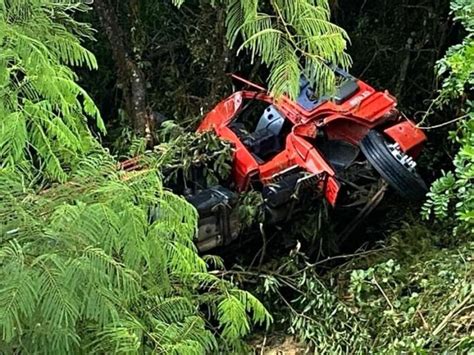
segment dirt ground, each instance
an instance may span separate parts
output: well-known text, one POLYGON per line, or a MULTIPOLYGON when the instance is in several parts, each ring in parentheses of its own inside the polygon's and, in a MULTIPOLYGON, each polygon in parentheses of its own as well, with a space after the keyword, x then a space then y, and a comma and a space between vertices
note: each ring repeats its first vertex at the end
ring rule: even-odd
POLYGON ((268 355, 296 355, 305 354, 306 347, 295 340, 292 336, 281 334, 274 334, 270 336, 257 336, 250 342, 254 350, 255 354, 268 355))

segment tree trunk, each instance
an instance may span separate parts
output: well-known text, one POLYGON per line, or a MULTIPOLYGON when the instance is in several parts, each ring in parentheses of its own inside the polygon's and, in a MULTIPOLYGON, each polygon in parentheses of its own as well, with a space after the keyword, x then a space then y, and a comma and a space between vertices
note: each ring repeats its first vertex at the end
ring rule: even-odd
POLYGON ((135 133, 142 137, 146 137, 150 142, 151 138, 150 116, 148 112, 145 75, 132 56, 129 43, 123 29, 119 23, 117 14, 110 0, 94 0, 94 7, 97 13, 103 29, 110 43, 112 51, 112 55, 117 67, 118 75, 118 82, 122 90, 126 111, 132 122, 135 133))

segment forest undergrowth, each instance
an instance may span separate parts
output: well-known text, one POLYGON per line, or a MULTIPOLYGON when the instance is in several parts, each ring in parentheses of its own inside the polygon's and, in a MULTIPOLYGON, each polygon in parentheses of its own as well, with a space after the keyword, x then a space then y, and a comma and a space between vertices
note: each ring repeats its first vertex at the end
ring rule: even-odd
POLYGON ((129 1, 95 0, 93 7, 67 1, 0 0, 0 353, 162 353, 179 354, 271 352, 289 346, 300 353, 471 353, 474 349, 474 100, 474 5, 471 0, 377 1, 274 0, 263 6, 256 1, 129 1), (179 186, 192 165, 205 166, 209 185, 229 175, 232 147, 209 134, 197 134, 193 131, 202 114, 233 89, 225 71, 246 73, 251 80, 268 83, 272 93, 296 95, 299 76, 303 71, 318 87, 330 90, 335 82, 327 60, 347 68, 352 64, 346 49, 350 37, 354 74, 396 94, 402 110, 418 120, 430 138, 420 162, 421 174, 432 184, 425 202, 408 205, 390 193, 375 213, 357 229, 343 245, 337 243, 339 217, 324 203, 312 205, 288 225, 277 229, 261 225, 260 197, 251 193, 241 196, 240 218, 248 229, 230 249, 217 250, 217 255, 199 255, 193 243, 198 213, 182 198, 171 192, 170 186, 179 186), (119 162, 136 156, 140 169, 125 172, 119 162))

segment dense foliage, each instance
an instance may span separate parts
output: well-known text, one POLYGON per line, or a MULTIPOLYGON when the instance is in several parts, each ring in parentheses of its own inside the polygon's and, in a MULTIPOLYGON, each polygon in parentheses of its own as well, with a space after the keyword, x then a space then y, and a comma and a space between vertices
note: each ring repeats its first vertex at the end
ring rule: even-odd
MULTIPOLYGON (((302 73, 313 83, 317 92, 327 93, 335 89, 335 77, 330 65, 348 68, 351 62, 350 58, 346 53, 348 38, 347 33, 339 27, 330 22, 330 11, 329 0, 276 0, 270 2, 271 12, 265 12, 266 3, 256 0, 228 0, 223 2, 226 6, 226 18, 227 36, 230 46, 234 46, 240 37, 242 41, 236 53, 244 49, 250 50, 252 61, 257 57, 272 70, 267 83, 272 93, 277 96, 288 94, 292 97, 297 96, 299 88, 299 80, 302 73)), ((182 5, 185 0, 173 0, 178 5, 182 5)))
MULTIPOLYGON (((112 9, 129 49, 124 53, 143 74, 148 97, 147 114, 159 108, 177 120, 164 122, 155 132, 161 144, 150 149, 143 137, 136 138, 121 96, 127 93, 110 58, 110 42, 87 23, 101 22, 85 3, 62 0, 0 0, 0 353, 184 353, 245 352, 248 335, 257 327, 257 349, 263 352, 275 334, 293 335, 301 348, 319 353, 427 353, 472 351, 474 220, 474 104, 471 97, 474 81, 474 4, 469 0, 451 0, 452 17, 464 28, 453 30, 447 18, 447 0, 417 2, 407 1, 248 0, 94 1, 112 9), (232 147, 210 135, 190 132, 200 113, 231 88, 225 78, 226 70, 247 72, 252 79, 266 77, 273 93, 295 95, 300 74, 304 72, 323 93, 334 89, 334 76, 328 63, 348 67, 346 24, 355 38, 352 52, 359 74, 367 74, 376 85, 391 88, 411 114, 430 105, 425 101, 437 95, 425 116, 429 118, 434 110, 437 123, 445 112, 453 112, 458 129, 450 134, 453 144, 446 144, 446 121, 431 133, 426 166, 432 177, 439 177, 438 165, 447 170, 432 186, 422 213, 427 220, 434 217, 437 222, 426 224, 403 203, 390 201, 382 221, 373 221, 363 232, 362 240, 379 227, 377 239, 386 238, 347 255, 328 257, 322 245, 334 236, 335 224, 329 225, 326 206, 314 206, 297 221, 268 237, 260 227, 263 243, 261 250, 234 250, 253 261, 229 268, 218 256, 199 256, 193 243, 197 219, 196 211, 185 201, 162 186, 166 184, 187 187, 193 165, 204 166, 209 185, 227 178, 232 147), (113 154, 140 155, 138 170, 124 171, 113 154), (446 46, 459 30, 464 39, 443 54, 446 46), (436 73, 442 85, 438 93, 432 70, 437 60, 436 73), (456 146, 453 172, 449 157, 451 145, 456 146), (106 126, 114 133, 100 141, 106 126), (335 14, 337 26, 330 22, 330 8, 335 14), (105 124, 94 101, 99 102, 105 124)), ((261 214, 259 195, 242 194, 241 219, 247 227, 261 214)))
POLYGON ((97 69, 97 63, 93 54, 80 45, 85 38, 91 39, 93 31, 89 25, 75 21, 72 17, 72 10, 86 11, 83 5, 66 2, 32 0, 30 1, 0 1, 0 163, 2 167, 10 168, 14 167, 29 170, 33 166, 52 179, 66 180, 64 167, 86 152, 95 144, 85 124, 88 118, 93 118, 99 129, 104 132, 104 127, 98 110, 91 98, 76 82, 77 76, 69 66, 83 65, 91 69, 97 69))
MULTIPOLYGON (((436 69, 441 81, 440 93, 431 106, 441 110, 458 112, 458 117, 431 128, 443 128, 448 124, 457 123, 458 129, 450 135, 459 148, 453 159, 455 171, 446 173, 433 183, 422 212, 425 218, 436 217, 436 225, 426 225, 408 213, 403 214, 411 223, 396 222, 387 240, 379 243, 372 249, 358 251, 353 255, 343 255, 312 262, 302 250, 276 263, 270 261, 265 267, 265 275, 256 290, 273 313, 277 323, 286 325, 280 330, 295 334, 304 344, 299 346, 303 349, 311 349, 317 352, 340 353, 353 352, 370 353, 470 353, 474 346, 472 334, 474 291, 472 280, 474 275, 473 260, 473 165, 473 111, 472 96, 474 65, 472 41, 474 3, 461 0, 450 3, 454 19, 464 25, 466 33, 462 43, 449 48, 444 58, 439 60, 436 69)), ((253 278, 253 271, 236 271, 243 283, 253 278)), ((297 227, 300 231, 298 238, 305 238, 305 225, 315 229, 315 223, 306 223, 297 227)), ((425 115, 433 115, 432 110, 425 115)))
POLYGON ((209 257, 205 260, 198 256, 193 242, 196 226, 196 212, 187 202, 163 189, 159 172, 155 168, 127 173, 120 170, 116 161, 94 140, 85 118, 92 115, 103 132, 103 127, 98 110, 88 95, 76 82, 77 77, 69 66, 84 65, 96 68, 95 57, 81 46, 81 39, 91 35, 90 27, 75 21, 72 16, 77 11, 87 10, 84 6, 66 1, 30 1, 0 2, 1 50, 0 70, 2 74, 0 105, 2 111, 0 141, 2 166, 0 170, 0 312, 1 352, 51 352, 55 353, 108 352, 135 353, 139 352, 194 353, 209 352, 218 348, 233 349, 243 346, 241 340, 250 330, 252 323, 269 324, 271 317, 256 298, 208 272, 208 265, 220 265, 220 259, 209 257))
POLYGON ((454 156, 453 163, 455 168, 454 172, 449 171, 432 185, 431 191, 428 195, 429 199, 424 208, 424 214, 427 219, 431 214, 445 222, 453 228, 456 236, 461 237, 466 234, 474 235, 474 106, 473 98, 469 94, 474 88, 474 2, 462 0, 452 1, 452 9, 456 20, 462 23, 467 33, 463 42, 450 48, 445 57, 438 62, 437 67, 438 75, 444 80, 438 97, 434 103, 439 106, 459 105, 460 117, 455 120, 460 120, 457 131, 452 133, 451 137, 460 147, 459 152, 454 156))
POLYGON ((83 350, 94 352, 122 352, 154 351, 170 353, 202 353, 217 349, 217 328, 228 347, 237 346, 240 337, 248 332, 252 322, 268 322, 270 318, 266 311, 253 296, 207 273, 207 263, 197 255, 193 242, 197 214, 185 201, 163 189, 157 172, 152 170, 130 173, 117 171, 116 162, 102 153, 81 162, 66 184, 58 185, 45 190, 36 190, 24 178, 10 174, 2 174, 0 183, 4 192, 0 200, 2 246, 0 250, 1 266, 0 294, 2 351, 40 352, 44 349, 59 353, 83 350), (215 327, 209 327, 205 318, 216 318, 215 327), (247 311, 252 311, 252 318, 248 318, 247 311))
MULTIPOLYGON (((339 258, 348 261, 321 276, 316 270, 339 259, 328 259, 315 263, 309 263, 303 254, 287 258, 277 263, 270 263, 260 276, 261 281, 257 290, 273 312, 276 320, 286 325, 287 331, 306 343, 304 347, 312 349, 317 353, 345 353, 354 351, 364 353, 436 353, 444 351, 463 353, 469 351, 473 345, 471 333, 472 315, 471 309, 474 290, 471 280, 473 275, 472 256, 474 246, 472 241, 455 248, 439 248, 439 241, 428 228, 421 226, 412 227, 407 224, 400 231, 393 234, 387 243, 378 245, 374 250, 359 251, 355 256, 343 256, 339 258)), ((252 277, 252 273, 239 273, 240 279, 244 281, 252 277)))

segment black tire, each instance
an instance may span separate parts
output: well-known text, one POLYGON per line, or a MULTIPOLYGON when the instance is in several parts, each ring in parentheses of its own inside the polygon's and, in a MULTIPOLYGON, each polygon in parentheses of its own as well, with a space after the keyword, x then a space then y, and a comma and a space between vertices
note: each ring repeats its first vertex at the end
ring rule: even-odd
POLYGON ((363 139, 360 144, 361 150, 368 161, 373 167, 392 188, 402 197, 409 200, 422 199, 426 194, 428 190, 424 181, 415 171, 411 171, 396 158, 391 152, 383 135, 376 131, 371 130, 363 139))

